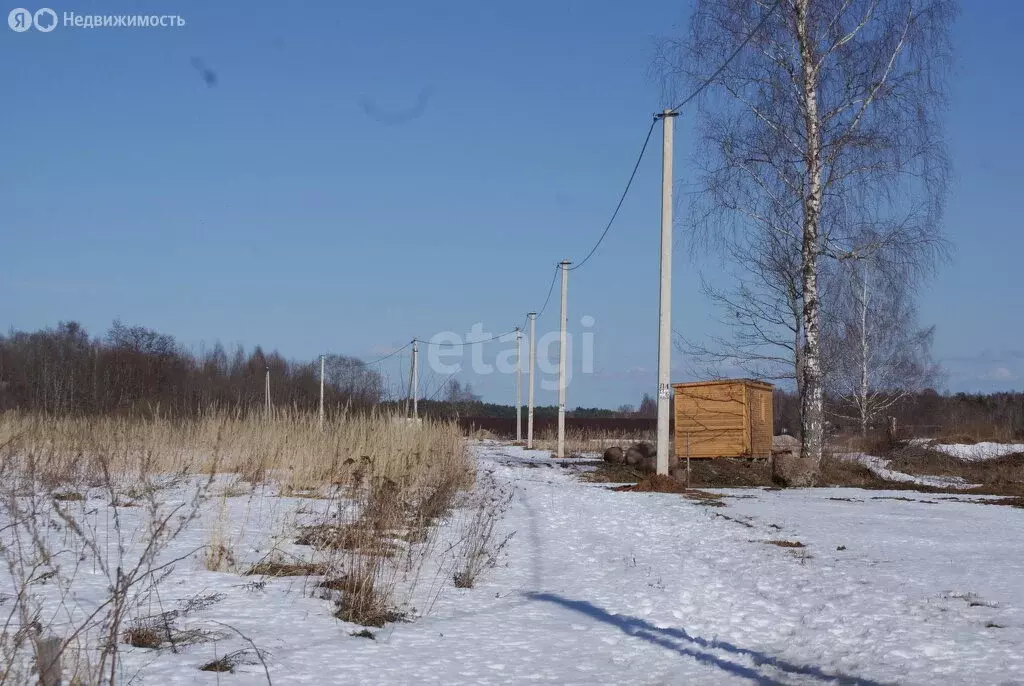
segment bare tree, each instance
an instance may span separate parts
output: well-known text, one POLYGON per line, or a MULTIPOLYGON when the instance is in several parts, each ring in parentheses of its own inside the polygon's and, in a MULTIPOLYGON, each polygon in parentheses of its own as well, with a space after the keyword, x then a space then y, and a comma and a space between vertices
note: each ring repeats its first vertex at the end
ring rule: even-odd
POLYGON ((637 410, 636 415, 640 417, 647 417, 649 418, 657 416, 657 401, 647 393, 645 393, 637 410))
POLYGON ((935 327, 917 328, 915 310, 905 281, 882 273, 869 258, 844 263, 834 297, 827 300, 825 324, 823 328, 823 349, 826 362, 826 387, 839 404, 831 413, 838 417, 857 421, 862 435, 866 435, 871 424, 905 398, 933 385, 940 375, 940 368, 931 360, 930 349, 935 327))
POLYGON ((701 104, 699 129, 702 140, 703 193, 695 197, 697 228, 726 246, 752 246, 759 252, 777 246, 799 266, 800 342, 793 356, 801 397, 802 457, 789 482, 810 483, 817 471, 824 447, 824 384, 822 360, 820 280, 824 258, 848 256, 865 247, 915 278, 929 273, 943 247, 938 227, 943 205, 948 168, 939 120, 945 101, 945 76, 949 67, 950 25, 957 11, 953 0, 697 0, 688 39, 663 41, 655 63, 671 92, 677 84, 701 82, 714 75, 701 104))
POLYGON ((799 253, 783 248, 780 233, 762 233, 743 237, 727 246, 731 262, 736 267, 729 273, 730 287, 719 288, 702 279, 702 291, 720 313, 719 322, 725 333, 711 337, 704 344, 689 340, 678 340, 676 345, 686 356, 702 365, 696 372, 701 376, 721 377, 724 370, 739 369, 747 376, 772 381, 793 383, 799 393, 801 382, 802 301, 800 295, 799 253))

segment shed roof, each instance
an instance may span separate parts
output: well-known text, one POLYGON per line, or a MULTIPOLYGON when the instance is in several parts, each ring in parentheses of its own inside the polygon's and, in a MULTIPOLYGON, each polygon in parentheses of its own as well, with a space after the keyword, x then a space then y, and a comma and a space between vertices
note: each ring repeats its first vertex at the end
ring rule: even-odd
POLYGON ((690 382, 676 383, 672 385, 675 389, 705 386, 726 385, 743 384, 758 387, 768 390, 774 388, 773 384, 758 380, 746 378, 739 378, 737 379, 722 379, 690 382))

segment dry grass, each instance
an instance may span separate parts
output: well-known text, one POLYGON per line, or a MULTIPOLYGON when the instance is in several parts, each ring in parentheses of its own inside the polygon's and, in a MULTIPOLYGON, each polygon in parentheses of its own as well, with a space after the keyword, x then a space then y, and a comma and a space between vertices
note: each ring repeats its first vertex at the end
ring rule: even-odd
POLYGON ((326 575, 330 570, 328 566, 322 563, 300 561, 264 560, 254 565, 243 574, 247 576, 257 576, 280 577, 326 575))
POLYGON ((310 490, 333 484, 357 482, 368 474, 404 483, 421 478, 424 473, 466 467, 462 435, 454 423, 409 424, 383 414, 352 416, 328 423, 320 432, 315 415, 278 414, 272 419, 246 418, 228 413, 213 413, 194 421, 113 417, 85 418, 57 418, 8 412, 0 414, 0 446, 6 446, 6 454, 20 460, 33 460, 36 471, 53 484, 63 485, 66 493, 77 492, 110 474, 132 483, 145 474, 233 473, 252 484, 273 482, 293 491, 310 490))
MULTIPOLYGON (((345 417, 329 423, 320 431, 315 417, 281 413, 269 420, 214 413, 193 422, 158 418, 52 418, 10 413, 0 414, 0 521, 15 521, 27 540, 43 540, 38 528, 53 519, 77 545, 73 552, 109 574, 112 597, 109 612, 81 629, 83 654, 101 654, 91 682, 116 673, 118 643, 159 648, 201 639, 146 620, 122 626, 167 575, 153 560, 193 520, 212 512, 201 561, 211 571, 240 571, 229 533, 239 522, 228 522, 228 499, 243 495, 302 495, 323 499, 327 507, 282 507, 297 516, 287 527, 308 523, 308 515, 323 515, 323 522, 301 531, 317 548, 311 560, 273 555, 245 569, 244 574, 268 577, 245 587, 263 588, 276 577, 319 575, 326 580, 314 592, 331 594, 339 618, 374 627, 406 617, 396 593, 413 593, 424 560, 434 545, 433 525, 446 516, 458 491, 473 486, 476 468, 456 424, 426 422, 414 425, 383 414, 345 417), (116 540, 139 539, 144 549, 140 559, 115 560, 106 568, 106 526, 116 540), (140 521, 138 530, 122 530, 117 508, 133 503, 133 518, 140 521), (184 509, 167 504, 169 491, 187 496, 184 509), (220 499, 220 512, 205 506, 220 499), (53 516, 36 516, 47 507, 53 516)), ((0 545, 10 568, 28 570, 16 580, 19 623, 26 626, 39 614, 32 602, 35 587, 56 573, 59 583, 73 589, 76 565, 60 566, 50 573, 52 550, 0 545)), ((202 667, 208 671, 230 671, 239 663, 262 659, 256 648, 218 657, 202 667)), ((8 665, 16 652, 31 648, 24 640, 1 656, 8 665)))
MULTIPOLYGON (((602 453, 607 448, 613 446, 629 446, 639 442, 656 443, 656 436, 654 431, 640 431, 632 433, 624 433, 620 431, 606 431, 582 429, 567 429, 565 439, 566 450, 569 455, 577 455, 591 453, 602 453)), ((557 430, 550 430, 541 433, 535 437, 534 445, 537 449, 553 451, 557 450, 557 430)))

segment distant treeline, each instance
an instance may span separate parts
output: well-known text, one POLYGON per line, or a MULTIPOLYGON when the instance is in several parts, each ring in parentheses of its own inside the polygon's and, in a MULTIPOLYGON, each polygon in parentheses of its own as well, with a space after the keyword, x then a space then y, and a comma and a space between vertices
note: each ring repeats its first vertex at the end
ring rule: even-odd
MULTIPOLYGON (((0 411, 14 409, 60 415, 79 414, 156 413, 166 416, 192 417, 214 408, 243 412, 262 411, 265 400, 265 378, 269 369, 273 407, 306 412, 316 411, 319 401, 319 359, 306 362, 285 360, 278 352, 265 353, 259 345, 249 352, 238 346, 229 353, 219 343, 200 355, 185 350, 172 336, 116 321, 103 336, 93 338, 76 322, 61 322, 56 328, 0 336, 0 411)), ((1024 440, 1024 392, 944 395, 928 389, 900 400, 885 413, 897 418, 898 432, 904 435, 991 438, 1024 440)), ((325 406, 329 414, 381 407, 404 412, 404 400, 387 399, 383 376, 358 358, 332 355, 325 358, 325 406)), ((514 426, 515 406, 484 403, 470 388, 453 379, 439 392, 439 398, 419 401, 421 417, 503 420, 501 426, 514 426)), ((621 425, 642 426, 656 414, 656 401, 645 394, 637 410, 626 404, 617 409, 579 408, 566 412, 570 425, 589 426, 585 419, 627 420, 621 425)), ((795 394, 777 389, 774 400, 775 432, 798 433, 799 401, 795 394)), ((851 408, 828 402, 830 424, 834 431, 855 431, 851 408)), ((536 425, 545 426, 558 417, 556 406, 535 407, 536 425)))
MULTIPOLYGON (((936 437, 1011 440, 1024 440, 1024 392, 1009 391, 986 394, 941 394, 931 388, 902 398, 885 412, 886 416, 896 417, 897 437, 936 437)), ((800 404, 797 394, 778 390, 774 394, 775 433, 787 432, 793 434, 798 433, 800 404)), ((826 403, 826 413, 832 432, 856 432, 855 410, 829 399, 826 403)), ((877 433, 886 431, 888 427, 880 424, 871 428, 877 433)))
MULTIPOLYGON (((103 337, 91 338, 85 329, 75 322, 61 322, 56 328, 32 332, 16 332, 0 337, 0 410, 14 409, 60 415, 84 414, 155 413, 172 417, 190 417, 214 408, 243 412, 260 411, 265 405, 265 377, 269 369, 273 406, 311 412, 319 406, 319 359, 308 362, 288 361, 276 352, 267 354, 258 346, 247 354, 240 346, 229 353, 219 344, 201 355, 192 354, 179 345, 172 336, 116 321, 103 337)), ((325 406, 331 413, 343 408, 367 408, 383 401, 383 382, 381 376, 358 359, 331 355, 326 360, 325 406)))
MULTIPOLYGON (((289 361, 276 352, 266 353, 259 345, 247 353, 241 346, 228 351, 219 343, 199 355, 184 348, 170 335, 116 321, 104 335, 93 337, 77 322, 61 322, 54 328, 30 332, 16 331, 0 338, 0 411, 16 409, 55 415, 158 414, 167 417, 194 417, 215 408, 246 413, 264 411, 266 377, 269 370, 272 407, 310 413, 319 407, 320 361, 289 361)), ((325 358, 325 407, 328 414, 377 408, 405 412, 405 399, 388 399, 382 375, 358 358, 331 354, 325 358)), ((421 399, 418 406, 421 417, 452 418, 468 416, 513 419, 515 407, 482 402, 469 385, 463 386, 453 378, 436 394, 440 399, 421 399)), ((580 407, 567 413, 572 418, 648 416, 653 402, 646 396, 638 412, 626 406, 616 410, 580 407)), ((534 415, 538 423, 557 418, 557 406, 536 406, 534 415)))

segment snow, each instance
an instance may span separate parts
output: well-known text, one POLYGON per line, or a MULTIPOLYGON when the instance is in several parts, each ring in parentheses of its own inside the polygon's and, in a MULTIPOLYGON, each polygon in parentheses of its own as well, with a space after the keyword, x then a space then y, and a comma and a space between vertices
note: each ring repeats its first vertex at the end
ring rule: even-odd
MULTIPOLYGON (((489 442, 474 445, 481 471, 515 491, 500 527, 502 536, 515 531, 503 559, 471 589, 454 589, 441 564, 425 572, 411 601, 422 616, 381 629, 374 641, 349 635, 359 627, 334 619, 329 602, 311 596, 312 579, 267 579, 264 588, 254 588, 252 577, 206 571, 191 550, 204 544, 221 511, 216 503, 173 544, 166 558, 184 556, 160 587, 160 606, 166 610, 197 594, 223 594, 220 600, 183 618, 182 625, 221 631, 221 638, 170 652, 123 647, 124 672, 144 684, 266 684, 262 664, 242 665, 233 675, 198 672, 200 664, 249 644, 214 621, 231 625, 262 649, 274 684, 454 684, 547 683, 570 684, 891 684, 1024 683, 1024 547, 1020 535, 1024 510, 976 503, 976 497, 846 489, 722 490, 723 508, 670 494, 614 492, 605 485, 580 482, 575 462, 566 467, 545 453, 489 442), (765 541, 801 541, 805 548, 782 548, 765 541)), ((247 562, 261 558, 271 546, 309 555, 291 543, 296 518, 326 502, 260 493, 226 499, 232 537, 247 562)), ((105 577, 83 569, 76 579, 73 602, 86 610, 104 597, 105 577)), ((455 535, 458 513, 443 524, 442 536, 455 535)), ((82 507, 104 508, 97 498, 82 507)))
POLYGON ((864 465, 874 474, 880 478, 888 481, 910 483, 918 485, 942 488, 953 488, 966 489, 974 486, 961 477, 949 476, 913 475, 889 469, 889 461, 883 458, 863 453, 839 453, 834 456, 839 459, 857 462, 864 465))
POLYGON ((946 453, 959 459, 973 461, 991 459, 1017 453, 1024 453, 1024 443, 1006 443, 980 442, 975 444, 945 444, 937 443, 930 446, 936 450, 946 453))

